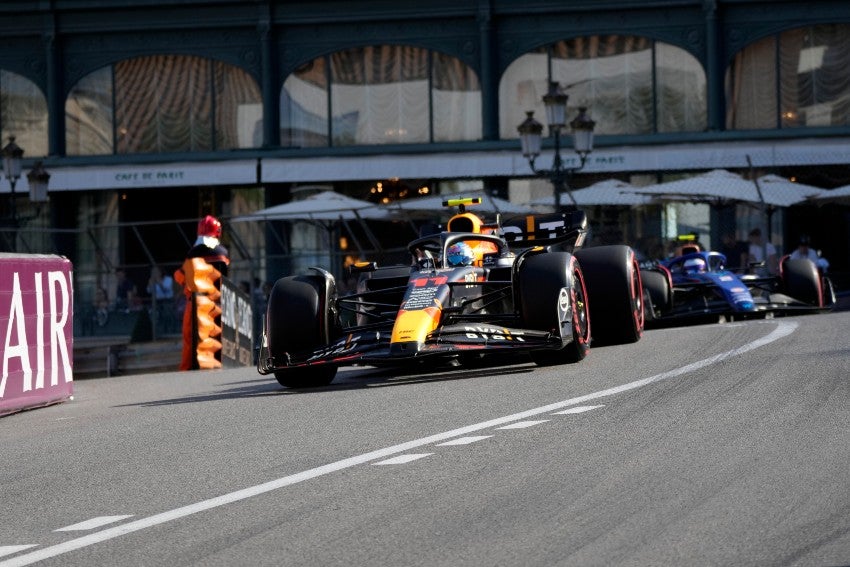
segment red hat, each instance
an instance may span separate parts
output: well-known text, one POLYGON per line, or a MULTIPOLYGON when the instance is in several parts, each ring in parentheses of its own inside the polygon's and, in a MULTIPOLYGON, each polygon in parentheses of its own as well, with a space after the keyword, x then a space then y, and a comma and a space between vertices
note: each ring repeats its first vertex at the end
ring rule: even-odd
POLYGON ((198 236, 220 238, 222 233, 222 226, 220 221, 212 215, 208 215, 199 221, 197 230, 198 236))

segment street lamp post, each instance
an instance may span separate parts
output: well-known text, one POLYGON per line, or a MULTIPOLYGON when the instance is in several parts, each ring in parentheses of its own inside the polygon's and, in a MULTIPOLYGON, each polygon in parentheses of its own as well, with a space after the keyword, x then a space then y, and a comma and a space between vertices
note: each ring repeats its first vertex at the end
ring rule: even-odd
POLYGON ((560 151, 560 139, 562 130, 566 127, 566 109, 568 96, 561 91, 557 82, 550 82, 549 90, 543 98, 550 135, 554 137, 554 159, 551 169, 537 169, 534 162, 541 152, 543 126, 533 118, 533 111, 526 111, 527 117, 518 127, 523 156, 527 158, 531 169, 536 175, 547 178, 553 183, 556 212, 561 210, 561 193, 566 192, 575 206, 576 202, 569 188, 568 180, 573 173, 583 168, 593 148, 593 131, 596 123, 586 114, 586 107, 580 107, 578 116, 570 122, 573 139, 573 147, 580 159, 580 164, 576 167, 565 167, 560 151))
POLYGON ((9 182, 11 187, 11 200, 10 205, 11 217, 14 224, 17 220, 15 187, 17 181, 20 177, 21 173, 22 158, 24 150, 15 143, 15 136, 9 136, 9 142, 2 150, 4 170, 4 175, 9 182))

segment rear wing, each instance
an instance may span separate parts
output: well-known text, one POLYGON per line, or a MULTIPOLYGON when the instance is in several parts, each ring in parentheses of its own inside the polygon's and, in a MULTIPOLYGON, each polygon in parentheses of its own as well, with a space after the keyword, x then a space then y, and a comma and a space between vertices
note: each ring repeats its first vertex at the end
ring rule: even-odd
POLYGON ((567 212, 521 216, 508 218, 502 222, 501 228, 504 238, 511 247, 518 247, 543 246, 555 244, 572 244, 572 248, 579 248, 583 245, 587 231, 587 217, 583 210, 576 210, 567 212))

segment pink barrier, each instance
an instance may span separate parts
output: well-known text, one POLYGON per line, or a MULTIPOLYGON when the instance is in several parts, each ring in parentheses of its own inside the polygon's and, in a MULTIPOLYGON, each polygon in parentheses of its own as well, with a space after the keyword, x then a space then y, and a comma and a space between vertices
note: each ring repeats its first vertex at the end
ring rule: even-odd
POLYGON ((70 261, 59 256, 0 253, 0 366, 0 416, 21 410, 65 401, 73 395, 73 344, 72 265, 70 261))

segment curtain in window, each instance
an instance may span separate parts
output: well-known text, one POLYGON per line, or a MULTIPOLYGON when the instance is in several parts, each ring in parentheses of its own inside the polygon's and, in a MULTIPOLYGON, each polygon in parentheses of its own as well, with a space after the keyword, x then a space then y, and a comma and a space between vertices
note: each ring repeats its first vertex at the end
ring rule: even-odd
POLYGON ((461 61, 453 57, 435 52, 432 56, 432 105, 434 142, 480 139, 482 130, 481 90, 478 78, 472 70, 461 61))
POLYGON ((238 148, 258 147, 262 145, 262 100, 259 88, 251 76, 237 67, 199 57, 170 55, 159 55, 126 60, 91 73, 74 85, 66 102, 66 142, 68 155, 95 155, 115 153, 152 153, 205 151, 238 148))
POLYGON ((596 134, 631 134, 651 132, 653 127, 652 54, 651 40, 626 36, 590 36, 556 43, 552 50, 552 80, 559 82, 570 98, 568 102, 568 116, 571 120, 580 105, 590 108, 592 117, 597 122, 596 134))
POLYGON ((35 83, 24 77, 15 73, 0 70, 0 147, 4 147, 8 141, 9 136, 16 136, 16 144, 25 150, 25 157, 44 156, 48 154, 47 123, 47 106, 45 97, 35 83))
POLYGON ((730 67, 727 72, 727 114, 726 125, 727 129, 761 129, 777 127, 776 69, 776 41, 774 37, 769 37, 749 46, 736 54, 730 67))
POLYGON ((333 145, 405 143, 429 142, 428 51, 414 47, 384 45, 359 48, 334 53, 330 56, 331 74, 332 135, 333 145))
POLYGON ((655 88, 657 104, 656 113, 657 132, 684 132, 704 131, 707 126, 707 87, 705 74, 699 61, 688 52, 665 43, 657 42, 655 46, 656 74, 656 84, 655 88))
POLYGON ((850 24, 827 24, 786 31, 781 34, 779 46, 780 96, 782 127, 811 126, 834 126, 850 124, 850 36, 850 24))
POLYGON ((576 115, 579 107, 586 106, 596 123, 596 132, 600 134, 637 134, 654 132, 697 131, 704 130, 707 122, 705 73, 698 61, 684 50, 643 37, 610 35, 581 37, 558 42, 523 55, 511 64, 503 75, 500 85, 500 134, 502 138, 517 138, 516 126, 524 119, 525 110, 533 110, 538 121, 546 121, 542 97, 547 91, 549 81, 557 81, 568 95, 568 121, 576 115))
POLYGON ((114 66, 116 135, 116 153, 152 153, 213 150, 212 115, 212 94, 209 87, 211 68, 209 61, 195 57, 161 55, 134 59, 120 62, 114 66))
POLYGON ((257 84, 247 72, 236 67, 219 62, 213 62, 215 102, 215 149, 227 149, 261 147, 263 143, 263 110, 261 93, 257 84))
POLYGON ((298 69, 286 78, 280 97, 280 135, 282 147, 328 147, 328 91, 326 59, 322 57, 309 62, 298 69))
POLYGON ((105 67, 86 76, 73 87, 65 103, 66 149, 67 155, 101 155, 113 153, 114 144, 113 125, 112 67, 105 67))
POLYGON ((727 129, 837 126, 850 124, 850 38, 850 24, 826 24, 793 29, 751 44, 736 54, 727 72, 727 129), (777 92, 777 68, 779 88, 777 92))

